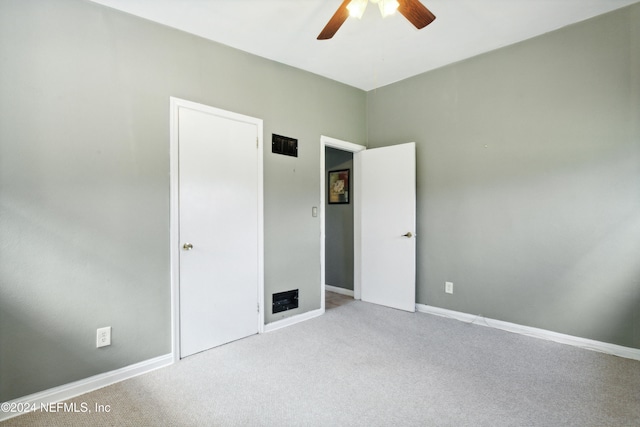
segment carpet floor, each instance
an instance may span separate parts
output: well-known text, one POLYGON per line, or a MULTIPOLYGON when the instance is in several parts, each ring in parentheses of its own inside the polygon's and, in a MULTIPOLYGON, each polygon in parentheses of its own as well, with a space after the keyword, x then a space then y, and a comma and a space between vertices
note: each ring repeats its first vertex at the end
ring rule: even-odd
POLYGON ((422 313, 409 313, 356 301, 326 311, 325 315, 276 331, 247 338, 189 357, 176 364, 83 395, 69 401, 90 408, 92 413, 30 413, 5 421, 3 426, 385 426, 640 426, 640 362, 422 313), (95 405, 109 408, 109 412, 95 412, 95 405))

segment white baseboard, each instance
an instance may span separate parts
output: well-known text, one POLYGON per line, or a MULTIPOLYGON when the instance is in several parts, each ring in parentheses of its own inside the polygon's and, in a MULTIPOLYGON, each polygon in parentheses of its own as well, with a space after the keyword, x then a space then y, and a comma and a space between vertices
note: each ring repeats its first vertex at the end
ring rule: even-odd
POLYGON ((354 295, 354 291, 352 290, 325 284, 325 290, 328 291, 336 293, 353 297, 354 295))
POLYGON ((270 332, 308 320, 322 315, 326 311, 323 309, 319 309, 293 316, 264 325, 264 332, 270 332))
MULTIPOLYGON (((14 406, 20 407, 39 408, 41 404, 55 403, 70 399, 75 397, 104 387, 163 367, 168 366, 174 363, 174 358, 172 354, 167 354, 132 365, 53 388, 40 392, 19 398, 8 402, 14 406)), ((0 422, 7 419, 23 414, 12 412, 0 412, 0 422)))
POLYGON ((640 361, 640 349, 636 349, 603 342, 573 336, 537 328, 520 325, 498 320, 485 318, 480 315, 474 315, 436 307, 420 304, 416 304, 416 310, 420 312, 446 317, 469 323, 485 326, 510 332, 548 340, 581 348, 591 350, 640 361))

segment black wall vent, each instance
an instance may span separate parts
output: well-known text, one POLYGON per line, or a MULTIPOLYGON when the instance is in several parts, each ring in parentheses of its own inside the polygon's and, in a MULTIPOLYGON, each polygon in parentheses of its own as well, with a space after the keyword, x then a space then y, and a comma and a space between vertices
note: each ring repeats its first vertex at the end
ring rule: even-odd
POLYGON ((298 289, 273 294, 272 312, 273 314, 292 309, 298 308, 298 289))
POLYGON ((298 140, 293 138, 288 137, 275 134, 272 134, 272 153, 287 155, 289 156, 298 157, 298 140))

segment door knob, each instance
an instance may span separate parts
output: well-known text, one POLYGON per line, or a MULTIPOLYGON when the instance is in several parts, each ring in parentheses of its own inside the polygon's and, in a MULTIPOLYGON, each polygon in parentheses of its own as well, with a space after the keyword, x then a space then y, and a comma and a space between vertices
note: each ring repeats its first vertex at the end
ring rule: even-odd
POLYGON ((409 238, 410 238, 414 235, 411 232, 408 232, 402 236, 409 238))
POLYGON ((190 243, 186 243, 183 245, 183 249, 189 251, 187 250, 191 250, 193 249, 193 245, 190 243))

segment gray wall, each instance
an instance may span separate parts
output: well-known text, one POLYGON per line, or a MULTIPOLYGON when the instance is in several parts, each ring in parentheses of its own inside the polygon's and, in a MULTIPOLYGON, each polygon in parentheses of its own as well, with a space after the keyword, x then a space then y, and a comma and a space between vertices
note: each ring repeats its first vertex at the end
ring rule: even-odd
POLYGON ((267 322, 320 308, 319 219, 311 217, 311 207, 319 204, 320 135, 326 134, 361 143, 365 140, 365 92, 97 5, 79 0, 3 0, 0 4, 0 314, 0 402, 170 353, 169 204, 169 96, 179 97, 263 119, 265 142, 265 302, 267 322), (301 308, 276 316, 271 315, 271 293, 299 287, 301 308), (299 158, 270 154, 271 132, 299 138, 299 158), (96 327, 113 326, 112 347, 95 349, 96 327))
POLYGON ((367 93, 369 146, 379 146, 410 141, 417 141, 418 241, 417 302, 640 349, 640 5, 636 5, 367 93), (444 294, 444 281, 454 282, 454 295, 444 294), (398 112, 389 120, 388 111, 398 112))
MULTIPOLYGON (((411 141, 418 142, 418 302, 632 347, 640 348, 640 124, 640 5, 367 93, 352 88, 81 0, 3 0, 0 4, 0 382, 0 402, 170 353, 169 212, 169 95, 265 119, 265 304, 269 308, 272 293, 299 287, 302 306, 281 316, 288 316, 320 308, 319 225, 310 208, 319 204, 319 141, 321 133, 364 144, 366 132, 374 146, 411 141), (272 155, 268 150, 271 132, 298 138, 300 158, 272 155), (113 346, 95 350, 95 328, 113 326, 113 346), (455 282, 455 294, 443 294, 444 280, 455 282), (402 111, 389 121, 387 111, 402 111)), ((267 323, 282 318, 266 314, 267 323)))
MULTIPOLYGON (((350 204, 329 204, 327 195, 325 199, 325 282, 329 285, 350 290, 354 290, 354 214, 353 207, 354 181, 350 183, 350 204)), ((351 169, 353 177, 353 153, 326 147, 325 166, 326 172, 343 169, 351 169)))

